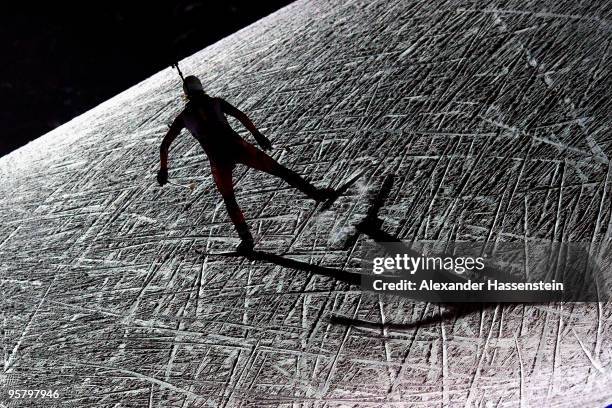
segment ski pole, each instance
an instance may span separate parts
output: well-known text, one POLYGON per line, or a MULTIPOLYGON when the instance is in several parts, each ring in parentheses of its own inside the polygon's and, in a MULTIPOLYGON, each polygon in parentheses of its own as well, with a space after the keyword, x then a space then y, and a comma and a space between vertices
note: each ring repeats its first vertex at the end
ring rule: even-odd
POLYGON ((179 65, 178 61, 176 61, 171 64, 171 67, 175 68, 178 72, 179 75, 182 81, 183 80, 184 82, 184 77, 182 72, 181 71, 179 67, 179 65))

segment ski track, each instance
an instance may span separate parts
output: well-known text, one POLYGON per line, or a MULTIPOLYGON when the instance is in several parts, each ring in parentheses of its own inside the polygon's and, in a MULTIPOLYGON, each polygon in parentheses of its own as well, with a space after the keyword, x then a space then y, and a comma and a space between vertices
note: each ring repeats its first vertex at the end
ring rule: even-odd
MULTIPOLYGON (((607 303, 485 306, 467 315, 418 324, 443 312, 440 306, 360 292, 358 287, 320 275, 236 257, 199 256, 198 252, 225 252, 237 243, 236 235, 212 183, 207 161, 194 139, 183 131, 170 151, 170 180, 184 187, 195 181, 196 189, 155 185, 160 139, 183 105, 178 76, 168 68, 0 160, 0 303, 2 312, 0 406, 117 407, 459 407, 602 406, 612 402, 612 310, 607 303), (58 389, 61 397, 54 401, 9 400, 7 389, 58 389), (378 328, 336 324, 328 319, 332 315, 383 324, 378 328)), ((612 242, 610 103, 612 3, 603 1, 459 1, 301 0, 180 62, 183 73, 199 75, 211 94, 224 97, 247 112, 274 142, 273 156, 319 185, 337 185, 357 170, 366 169, 360 182, 328 212, 319 213, 314 204, 275 178, 239 167, 235 172, 237 197, 256 236, 258 249, 345 272, 356 268, 357 247, 342 249, 343 236, 355 233, 351 224, 367 213, 366 189, 375 192, 387 174, 396 173, 395 185, 380 212, 384 230, 405 240, 586 241, 597 254, 612 242)))

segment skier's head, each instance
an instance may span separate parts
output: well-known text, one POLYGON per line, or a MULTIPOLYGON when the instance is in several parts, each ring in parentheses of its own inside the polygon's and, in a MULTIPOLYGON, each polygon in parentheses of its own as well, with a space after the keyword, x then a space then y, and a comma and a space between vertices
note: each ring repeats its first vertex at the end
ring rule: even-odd
POLYGON ((204 93, 204 90, 202 84, 199 79, 195 76, 190 75, 184 78, 183 85, 183 89, 187 97, 191 97, 199 93, 204 93))

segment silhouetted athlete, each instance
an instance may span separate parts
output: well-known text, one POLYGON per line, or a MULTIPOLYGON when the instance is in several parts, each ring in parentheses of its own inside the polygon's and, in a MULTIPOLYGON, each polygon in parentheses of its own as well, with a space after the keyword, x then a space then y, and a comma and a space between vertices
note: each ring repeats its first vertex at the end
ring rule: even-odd
POLYGON ((237 162, 250 167, 279 177, 311 198, 317 201, 322 201, 333 195, 333 189, 316 188, 293 171, 281 165, 266 153, 246 141, 232 129, 227 120, 225 114, 235 117, 248 129, 262 148, 268 151, 272 147, 271 143, 255 126, 247 115, 223 99, 207 95, 197 77, 189 76, 184 79, 183 89, 189 100, 184 109, 175 119, 160 145, 160 169, 156 178, 161 186, 168 182, 167 160, 169 147, 183 128, 187 128, 198 141, 209 158, 213 178, 222 197, 230 217, 241 239, 241 243, 236 250, 243 252, 253 250, 253 239, 241 210, 236 201, 233 188, 232 171, 237 162))

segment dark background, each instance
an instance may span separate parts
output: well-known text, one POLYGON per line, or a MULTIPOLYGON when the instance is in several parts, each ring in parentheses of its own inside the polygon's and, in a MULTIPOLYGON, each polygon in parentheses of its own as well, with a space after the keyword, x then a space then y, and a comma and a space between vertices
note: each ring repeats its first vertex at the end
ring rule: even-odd
POLYGON ((26 1, 9 6, 3 5, 0 14, 0 157, 128 88, 169 65, 174 58, 181 59, 292 2, 288 0, 257 1, 251 0, 198 1, 164 0, 148 1, 108 0, 107 1, 51 2, 39 5, 26 1))

